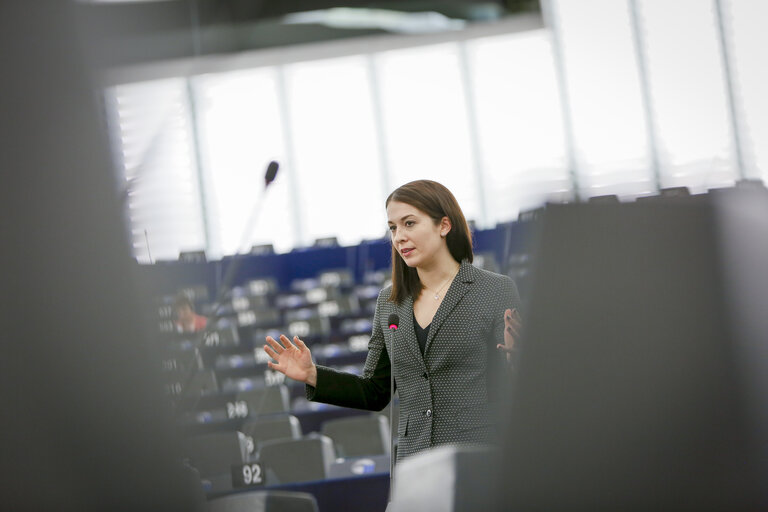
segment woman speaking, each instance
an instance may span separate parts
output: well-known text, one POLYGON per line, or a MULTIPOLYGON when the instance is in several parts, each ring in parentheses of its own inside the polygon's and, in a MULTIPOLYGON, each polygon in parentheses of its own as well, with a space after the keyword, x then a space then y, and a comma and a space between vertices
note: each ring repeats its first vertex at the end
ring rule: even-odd
POLYGON ((385 203, 392 245, 392 284, 381 291, 377 301, 368 353, 362 376, 342 372, 314 364, 309 350, 302 340, 281 335, 279 341, 267 336, 264 350, 275 362, 269 362, 269 367, 307 385, 308 400, 367 410, 382 410, 390 401, 390 376, 393 375, 400 402, 397 461, 437 445, 491 443, 497 440, 494 424, 494 404, 506 395, 498 376, 508 370, 515 341, 520 329, 519 296, 511 278, 474 267, 471 235, 465 218, 453 194, 441 184, 426 179, 404 184, 389 195, 385 203))

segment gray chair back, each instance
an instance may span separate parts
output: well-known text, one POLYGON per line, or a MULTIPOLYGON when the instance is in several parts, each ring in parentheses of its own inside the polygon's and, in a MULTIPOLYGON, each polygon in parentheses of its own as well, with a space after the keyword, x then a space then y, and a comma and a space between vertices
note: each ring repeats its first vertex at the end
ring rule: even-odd
POLYGON ((269 441, 262 444, 259 453, 258 460, 261 464, 266 476, 266 485, 273 485, 326 479, 329 469, 335 458, 333 442, 328 436, 315 435, 301 439, 281 439, 269 441))
POLYGON ((290 408, 290 394, 287 386, 283 384, 275 385, 241 392, 237 394, 236 400, 241 400, 247 402, 249 413, 249 417, 256 417, 267 414, 284 413, 289 412, 290 408))
POLYGON ((209 512, 318 512, 317 502, 313 495, 307 493, 283 491, 269 491, 263 490, 234 494, 211 500, 207 503, 209 512))
POLYGON ((202 477, 212 476, 231 473, 231 465, 246 462, 248 454, 246 438, 241 432, 221 432, 190 437, 186 441, 186 454, 189 458, 192 466, 197 469, 202 477))
POLYGON ((247 422, 242 425, 240 430, 249 438, 252 447, 251 454, 257 452, 261 444, 267 441, 278 439, 300 439, 302 435, 301 425, 295 415, 277 415, 254 419, 247 422))
POLYGON ((390 451, 390 432, 387 418, 379 414, 365 415, 341 418, 325 421, 321 428, 321 433, 333 439, 337 457, 353 457, 379 455, 388 455, 390 451))

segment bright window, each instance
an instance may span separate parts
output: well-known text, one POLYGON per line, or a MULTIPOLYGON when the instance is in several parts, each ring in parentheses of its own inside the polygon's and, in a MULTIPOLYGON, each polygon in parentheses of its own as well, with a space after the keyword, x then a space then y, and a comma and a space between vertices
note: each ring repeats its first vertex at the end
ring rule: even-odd
POLYGON ((630 20, 627 2, 616 0, 553 0, 554 11, 561 31, 562 50, 574 136, 578 186, 582 197, 612 194, 627 197, 648 193, 655 190, 648 154, 648 148, 636 54, 630 29, 630 20))
POLYGON ((378 238, 386 234, 386 219, 384 201, 388 193, 382 186, 379 147, 374 116, 367 63, 363 55, 345 58, 299 63, 285 67, 285 83, 297 185, 296 206, 301 213, 302 239, 303 245, 310 245, 315 239, 336 236, 342 245, 356 244, 362 239, 378 238))
POLYGON ((548 199, 559 200, 571 196, 571 183, 567 171, 561 110, 548 31, 539 31, 477 39, 468 43, 468 59, 471 64, 471 80, 477 119, 479 145, 486 188, 487 211, 489 224, 516 219, 519 211, 539 206, 548 199))
POLYGON ((737 99, 738 116, 741 122, 741 141, 744 152, 745 168, 746 177, 761 179, 768 183, 768 98, 766 94, 768 87, 768 68, 765 64, 764 50, 768 44, 768 36, 765 27, 765 21, 768 17, 768 2, 757 2, 753 0, 729 0, 723 3, 726 28, 732 52, 731 64, 737 99))
POLYGON ((206 197, 207 213, 212 234, 209 251, 214 257, 248 250, 252 245, 272 244, 278 252, 290 250, 296 243, 290 184, 292 170, 285 160, 284 136, 275 71, 272 67, 253 70, 200 76, 195 79, 195 99, 201 158, 207 189, 206 197), (267 166, 272 159, 282 164, 275 181, 265 193, 264 177, 267 166), (248 223, 255 216, 255 224, 248 223))
POLYGON ((430 179, 440 182, 453 192, 468 219, 480 220, 480 191, 477 184, 470 139, 467 103, 460 73, 459 50, 457 43, 430 46, 384 52, 375 56, 383 115, 384 135, 383 140, 389 164, 389 176, 393 188, 416 179, 430 179))
POLYGON ((732 134, 727 104, 727 98, 713 3, 696 0, 678 0, 671 2, 660 0, 638 0, 647 58, 653 116, 657 133, 662 186, 687 186, 696 192, 705 192, 710 188, 732 185, 737 177, 732 149, 732 134))

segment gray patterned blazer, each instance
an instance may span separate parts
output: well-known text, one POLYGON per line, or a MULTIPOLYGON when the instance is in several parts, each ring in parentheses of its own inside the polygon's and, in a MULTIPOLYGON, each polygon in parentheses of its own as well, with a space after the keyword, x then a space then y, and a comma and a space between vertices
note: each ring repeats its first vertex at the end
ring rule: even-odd
POLYGON ((392 287, 382 289, 378 298, 367 358, 362 377, 321 366, 317 367, 317 387, 306 386, 309 400, 368 410, 381 410, 390 402, 390 356, 394 352, 394 376, 400 402, 397 461, 431 447, 443 444, 469 444, 495 441, 493 404, 509 394, 496 381, 508 369, 504 355, 495 345, 504 342, 504 311, 509 308, 520 308, 520 301, 515 284, 509 277, 482 270, 464 261, 450 286, 430 325, 424 356, 420 351, 413 324, 413 299, 409 297, 400 306, 387 301, 392 287), (387 322, 392 312, 399 316, 399 329, 390 331, 387 322))

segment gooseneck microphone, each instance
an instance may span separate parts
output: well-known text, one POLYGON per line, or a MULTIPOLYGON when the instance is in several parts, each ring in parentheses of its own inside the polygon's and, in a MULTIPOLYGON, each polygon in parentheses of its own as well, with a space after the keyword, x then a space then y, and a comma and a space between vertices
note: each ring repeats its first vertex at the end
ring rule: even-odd
POLYGON ((389 315, 387 323, 391 331, 393 330, 397 330, 399 325, 399 316, 395 313, 393 313, 389 315))
POLYGON ((267 168, 265 175, 265 188, 269 186, 275 178, 279 167, 279 163, 275 161, 270 161, 267 168))
POLYGON ((390 474, 389 501, 392 501, 394 482, 394 466, 395 460, 394 441, 393 418, 393 410, 395 405, 394 400, 394 354, 395 334, 399 326, 399 316, 395 313, 391 313, 388 318, 387 323, 391 336, 389 357, 390 359, 390 404, 389 417, 390 439, 390 474))
MULTIPOLYGON (((232 257, 232 263, 228 266, 227 271, 219 286, 219 292, 216 296, 216 301, 212 313, 215 314, 220 306, 220 302, 224 299, 234 279, 235 273, 242 258, 241 257, 245 252, 244 248, 251 233, 253 225, 255 224, 264 202, 264 196, 258 200, 247 224, 243 236, 243 241, 237 251, 232 257)), ((271 161, 268 165, 265 174, 265 191, 274 180, 280 165, 275 161, 271 161)))

